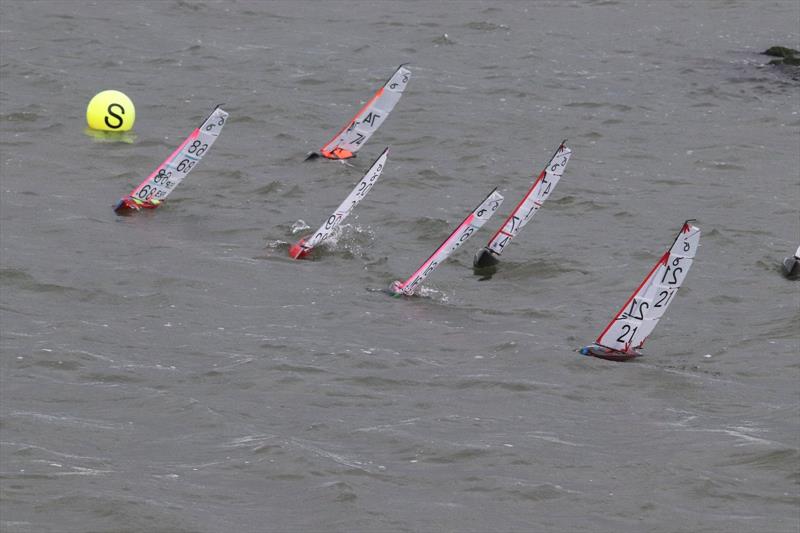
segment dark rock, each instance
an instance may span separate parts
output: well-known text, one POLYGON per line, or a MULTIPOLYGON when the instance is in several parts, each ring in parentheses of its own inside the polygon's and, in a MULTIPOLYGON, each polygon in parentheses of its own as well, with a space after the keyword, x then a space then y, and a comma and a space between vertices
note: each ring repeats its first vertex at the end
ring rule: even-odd
POLYGON ((795 58, 800 55, 800 51, 795 50, 790 48, 779 46, 772 46, 762 54, 775 57, 788 58, 795 58))
POLYGON ((783 59, 782 63, 783 65, 800 66, 800 57, 788 57, 783 59))
POLYGON ((794 80, 800 79, 800 69, 796 68, 800 66, 800 51, 781 46, 772 46, 762 54, 777 58, 770 61, 768 64, 774 66, 794 80))

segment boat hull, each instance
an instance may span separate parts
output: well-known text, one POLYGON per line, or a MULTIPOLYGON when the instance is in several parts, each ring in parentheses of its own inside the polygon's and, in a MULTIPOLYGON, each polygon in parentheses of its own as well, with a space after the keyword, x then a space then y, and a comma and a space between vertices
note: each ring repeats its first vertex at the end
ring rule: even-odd
POLYGON ((583 347, 579 352, 583 355, 591 356, 611 361, 620 362, 628 361, 643 355, 635 351, 625 352, 610 349, 595 345, 583 347))
POLYGON ((384 291, 392 297, 397 298, 404 296, 402 289, 402 281, 397 280, 392 282, 389 287, 384 291))
POLYGON ((800 260, 796 257, 788 257, 784 259, 782 266, 782 271, 785 277, 792 280, 797 280, 800 276, 800 260))
POLYGON ((344 160, 354 158, 356 157, 356 154, 341 148, 337 148, 331 151, 321 151, 320 154, 323 158, 334 160, 344 160))
POLYGON ((302 239, 289 247, 288 253, 291 258, 296 260, 306 258, 310 253, 312 249, 308 249, 303 247, 303 245, 306 241, 306 239, 302 239))
POLYGON ((113 209, 116 214, 120 216, 130 216, 144 209, 156 209, 160 203, 156 204, 135 200, 129 196, 125 198, 121 198, 115 205, 113 209))
POLYGON ((497 265, 499 261, 496 254, 489 249, 484 247, 475 253, 473 261, 473 268, 485 268, 497 265))

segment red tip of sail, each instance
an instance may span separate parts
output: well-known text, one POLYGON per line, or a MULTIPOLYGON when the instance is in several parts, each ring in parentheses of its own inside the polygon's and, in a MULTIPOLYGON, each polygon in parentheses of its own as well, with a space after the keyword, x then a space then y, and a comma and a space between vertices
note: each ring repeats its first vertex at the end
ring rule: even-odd
POLYGON ((306 239, 302 239, 290 247, 288 252, 290 257, 293 259, 301 259, 305 257, 310 253, 311 249, 307 249, 303 247, 305 240, 306 239))

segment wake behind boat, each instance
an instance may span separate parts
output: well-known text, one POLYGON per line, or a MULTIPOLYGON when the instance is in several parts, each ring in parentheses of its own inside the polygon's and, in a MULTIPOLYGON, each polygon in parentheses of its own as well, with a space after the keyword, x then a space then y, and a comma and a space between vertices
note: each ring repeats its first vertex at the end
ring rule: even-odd
POLYGON ((670 249, 665 253, 611 321, 605 328, 594 343, 579 350, 581 354, 614 361, 626 361, 642 355, 638 351, 652 332, 682 284, 691 266, 698 247, 701 233, 700 229, 686 221, 670 249))
POLYGON ((546 166, 540 173, 529 190, 495 234, 491 238, 486 246, 475 253, 473 265, 477 270, 495 265, 499 262, 499 257, 510 242, 533 217, 552 192, 560 179, 571 156, 572 152, 565 144, 566 138, 560 145, 546 166))
POLYGON ((113 208, 117 215, 129 215, 144 209, 156 209, 200 161, 214 143, 220 134, 229 114, 217 105, 211 113, 198 128, 194 130, 163 163, 126 197, 121 198, 113 208))
POLYGON ((386 119, 400 99, 412 73, 404 64, 400 66, 389 79, 356 114, 334 137, 320 149, 319 153, 311 153, 306 159, 312 159, 320 155, 328 159, 342 160, 352 158, 375 132, 386 119))
POLYGON ((380 177, 388 157, 389 147, 387 147, 367 171, 361 180, 347 197, 314 234, 307 238, 302 239, 290 247, 289 254, 292 259, 298 259, 306 257, 314 248, 326 240, 368 193, 380 177))
POLYGON ((499 194, 495 188, 459 225, 450 235, 412 275, 404 282, 397 280, 390 285, 389 294, 396 297, 403 295, 412 296, 424 280, 429 275, 456 250, 463 244, 479 229, 488 221, 501 204, 503 200, 503 196, 499 194))

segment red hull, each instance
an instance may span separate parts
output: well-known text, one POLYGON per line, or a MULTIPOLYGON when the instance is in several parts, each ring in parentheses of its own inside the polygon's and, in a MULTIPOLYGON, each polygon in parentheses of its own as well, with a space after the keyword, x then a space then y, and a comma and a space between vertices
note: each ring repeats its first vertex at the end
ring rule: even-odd
POLYGON ((583 355, 591 356, 611 361, 620 362, 628 361, 641 356, 642 354, 634 351, 628 352, 624 352, 610 349, 598 346, 589 346, 582 348, 579 352, 583 355))
POLYGON ((143 209, 156 209, 160 204, 160 202, 156 203, 152 203, 148 201, 137 200, 130 197, 126 197, 119 200, 114 207, 114 210, 117 215, 124 216, 129 216, 143 209))
POLYGON ((343 160, 353 158, 355 157, 355 154, 347 150, 341 148, 337 148, 331 151, 320 151, 320 154, 324 157, 328 159, 337 160, 343 160))
POLYGON ((305 242, 305 239, 301 239, 301 240, 294 244, 289 247, 288 253, 291 258, 296 260, 306 258, 310 253, 312 249, 307 249, 302 246, 305 242))

